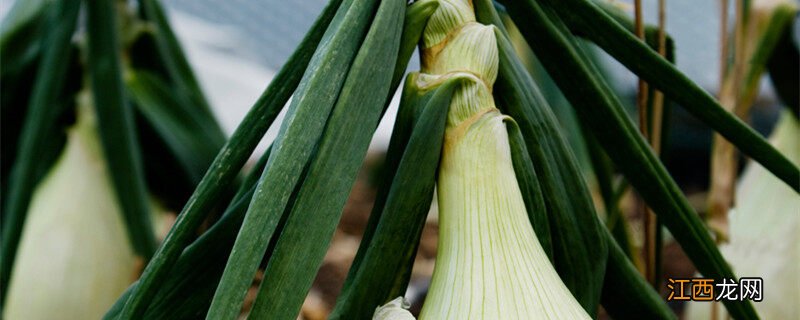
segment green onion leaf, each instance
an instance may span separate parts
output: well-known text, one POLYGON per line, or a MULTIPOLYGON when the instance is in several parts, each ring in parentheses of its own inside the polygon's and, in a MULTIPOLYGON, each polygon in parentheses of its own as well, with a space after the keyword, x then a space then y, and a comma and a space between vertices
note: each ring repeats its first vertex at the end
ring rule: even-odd
POLYGON ((604 234, 609 245, 609 256, 607 269, 601 297, 604 309, 615 319, 677 319, 675 315, 669 308, 661 297, 642 276, 607 230, 604 234))
POLYGON ((101 142, 112 180, 126 222, 129 235, 135 251, 147 260, 151 257, 157 246, 150 221, 150 211, 140 153, 133 120, 133 112, 125 99, 121 73, 120 56, 114 6, 111 1, 87 1, 87 22, 89 59, 93 61, 89 68, 94 104, 98 120, 101 142))
POLYGON ((138 286, 130 297, 119 317, 121 319, 141 318, 158 289, 157 285, 166 279, 181 253, 192 238, 208 212, 215 205, 215 201, 223 191, 233 180, 297 86, 304 70, 339 5, 342 0, 332 0, 319 17, 301 43, 258 100, 217 156, 173 226, 169 233, 140 278, 138 286))
MULTIPOLYGON (((144 10, 147 19, 151 20, 155 26, 155 33, 156 47, 159 53, 159 57, 164 63, 173 83, 175 83, 180 91, 187 95, 197 108, 194 112, 202 112, 204 117, 208 119, 214 119, 208 103, 202 92, 201 88, 172 29, 161 5, 159 0, 141 0, 140 4, 144 10)), ((215 133, 222 134, 222 129, 214 122, 209 123, 216 126, 206 129, 215 131, 215 133)))
POLYGON ((221 147, 225 141, 225 137, 194 118, 197 113, 185 107, 188 102, 180 99, 181 95, 169 91, 170 87, 160 76, 146 71, 130 71, 126 80, 126 88, 138 109, 151 124, 176 158, 186 174, 194 183, 198 183, 221 147))
POLYGON ((319 148, 314 158, 268 264, 250 316, 258 318, 294 319, 297 314, 321 264, 372 137, 387 99, 394 70, 386 67, 397 60, 398 48, 400 41, 406 4, 404 0, 388 0, 381 2, 373 22, 349 72, 326 126, 319 148))
POLYGON ((547 0, 543 2, 562 19, 574 28, 580 29, 585 36, 598 45, 633 72, 661 91, 668 97, 676 102, 739 148, 743 153, 753 158, 800 194, 800 170, 752 129, 730 113, 724 110, 714 98, 679 71, 668 61, 649 48, 638 39, 589 1, 585 0, 552 1, 547 0))
POLYGON ((511 44, 506 35, 496 30, 500 60, 498 81, 495 88, 498 107, 510 116, 515 119, 523 135, 543 193, 550 225, 551 242, 553 247, 553 262, 562 280, 589 314, 594 314, 599 302, 607 255, 607 247, 602 239, 601 226, 587 187, 574 156, 569 148, 550 107, 515 53, 511 44))
MULTIPOLYGON (((372 212, 371 221, 376 216, 376 228, 369 238, 364 237, 359 248, 360 260, 351 267, 346 284, 331 315, 330 319, 358 319, 369 318, 378 307, 398 296, 405 293, 411 274, 411 270, 427 215, 430 209, 444 136, 445 124, 452 95, 461 80, 454 78, 445 82, 436 89, 428 92, 428 99, 415 105, 404 104, 402 116, 398 116, 397 121, 404 121, 402 128, 413 127, 413 130, 403 130, 393 134, 389 154, 403 153, 396 165, 396 172, 386 193, 385 203, 372 212), (418 121, 413 119, 417 109, 420 113, 418 121)), ((416 87, 413 75, 406 79, 408 86, 416 87)), ((416 90, 408 89, 406 97, 412 97, 417 94, 416 90)))
POLYGON ((342 87, 347 72, 369 27, 368 18, 374 14, 377 4, 373 1, 357 1, 347 0, 342 4, 320 43, 296 92, 273 148, 268 165, 261 178, 243 223, 208 315, 209 319, 227 319, 237 317, 247 291, 274 232, 287 205, 293 189, 297 186, 302 170, 311 159, 312 154, 322 135, 324 127, 342 87))
MULTIPOLYGON (((534 49, 548 71, 576 110, 579 117, 590 129, 618 167, 669 229, 703 275, 716 279, 736 277, 723 258, 698 216, 692 209, 680 190, 624 112, 620 102, 603 79, 596 76, 598 72, 555 14, 542 8, 539 4, 531 0, 519 1, 505 1, 512 16, 516 21, 526 21, 518 25, 529 43, 535 43, 534 49)), ((747 301, 725 301, 726 306, 734 317, 747 319, 757 317, 751 304, 747 301)))
POLYGON ((3 215, 2 252, 0 262, 0 291, 5 293, 11 276, 13 264, 28 208, 36 182, 33 178, 38 168, 38 164, 50 137, 46 136, 55 123, 61 108, 57 108, 58 99, 67 77, 68 63, 64 63, 72 53, 70 44, 76 24, 81 1, 73 0, 65 0, 50 9, 49 14, 47 33, 45 37, 42 60, 37 74, 29 107, 22 130, 17 157, 12 168, 11 177, 9 181, 7 201, 4 205, 3 215))

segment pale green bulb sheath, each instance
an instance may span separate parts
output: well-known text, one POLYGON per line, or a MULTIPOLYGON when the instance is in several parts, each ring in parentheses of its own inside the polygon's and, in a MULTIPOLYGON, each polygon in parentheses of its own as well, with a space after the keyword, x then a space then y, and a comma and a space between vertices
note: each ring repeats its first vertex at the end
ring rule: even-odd
POLYGON ((479 24, 475 20, 471 2, 467 0, 440 1, 439 10, 431 17, 423 37, 422 61, 423 69, 417 81, 421 88, 432 87, 446 79, 456 77, 463 79, 461 86, 455 90, 449 112, 438 177, 439 237, 437 257, 431 286, 419 319, 585 319, 589 317, 562 282, 538 241, 529 220, 513 167, 506 122, 513 120, 501 114, 495 106, 491 91, 498 72, 498 48, 493 27, 479 24))
POLYGON ((77 123, 69 131, 66 145, 60 157, 46 177, 37 188, 33 195, 10 282, 4 317, 9 320, 64 319, 99 319, 134 279, 135 257, 129 242, 100 146, 93 112, 88 92, 84 92, 81 98, 77 123))
MULTIPOLYGON (((800 196, 761 165, 751 162, 743 173, 736 192, 737 203, 730 213, 730 242, 719 248, 739 277, 759 277, 763 279, 763 301, 753 304, 762 319, 798 319, 800 315, 800 250, 797 246, 800 241, 800 216, 797 211, 800 206, 800 196)), ((796 164, 800 164, 800 123, 796 117, 785 110, 770 137, 772 144, 788 158, 796 164)), ((706 302, 692 302, 687 309, 687 319, 704 319, 719 320, 729 318, 727 311, 718 306, 717 319, 711 318, 711 304, 706 302)))
POLYGON ((448 128, 438 181, 439 217, 439 248, 431 287, 420 318, 425 319, 463 319, 475 317, 483 319, 575 319, 589 318, 560 279, 541 247, 531 227, 513 169, 507 134, 502 115, 493 107, 461 123, 461 126, 448 128))

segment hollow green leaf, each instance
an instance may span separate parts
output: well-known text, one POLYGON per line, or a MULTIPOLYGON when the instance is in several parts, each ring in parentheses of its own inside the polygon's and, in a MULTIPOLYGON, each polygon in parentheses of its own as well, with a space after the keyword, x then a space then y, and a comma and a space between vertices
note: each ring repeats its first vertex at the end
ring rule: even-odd
POLYGON ((208 167, 225 141, 225 137, 215 131, 213 127, 209 128, 201 121, 194 119, 193 115, 198 114, 189 109, 186 101, 181 99, 180 95, 169 91, 171 86, 157 75, 146 71, 135 71, 131 70, 126 77, 126 87, 128 92, 138 109, 151 124, 170 149, 172 153, 179 161, 184 171, 194 183, 199 182, 208 167))
MULTIPOLYGON (((411 73, 406 77, 405 84, 401 98, 384 164, 378 179, 379 183, 374 203, 357 252, 352 263, 340 294, 341 300, 349 294, 350 288, 362 261, 368 249, 383 212, 396 173, 417 118, 425 105, 422 95, 414 80, 418 73, 411 73)), ((337 309, 342 308, 337 301, 337 309)), ((333 315, 338 312, 334 310, 333 315)))
POLYGON ((509 136, 509 141, 513 165, 518 184, 522 193, 529 219, 533 227, 541 246, 552 262, 553 258, 552 238, 547 211, 541 188, 535 170, 520 129, 516 122, 507 122, 507 128, 509 136))
MULTIPOLYGON (((368 220, 359 249, 354 259, 347 277, 343 286, 343 293, 348 286, 365 252, 377 225, 388 195, 393 179, 414 125, 414 120, 418 115, 425 103, 417 100, 421 98, 414 82, 414 76, 408 75, 405 81, 405 86, 402 93, 400 107, 397 114, 387 154, 379 180, 379 185, 372 211, 368 220)), ((438 2, 416 2, 408 7, 406 13, 398 58, 392 82, 392 88, 399 84, 396 80, 396 76, 404 74, 407 67, 408 60, 416 47, 428 20, 438 6, 438 2)))
MULTIPOLYGON (((362 257, 357 265, 352 266, 347 282, 330 317, 332 319, 368 319, 377 307, 405 293, 411 274, 411 270, 427 215, 430 209, 444 136, 445 124, 452 94, 460 80, 452 78, 433 91, 428 92, 429 99, 412 99, 416 104, 403 104, 404 115, 396 119, 403 122, 402 127, 410 129, 393 134, 390 154, 402 153, 381 211, 373 210, 372 215, 379 214, 375 232, 368 238, 363 238, 359 251, 362 257), (414 120, 417 109, 421 113, 418 120, 414 120), (425 106, 418 104, 422 100, 425 106)), ((413 97, 418 94, 415 89, 408 89, 406 97, 413 97)), ((413 80, 406 86, 416 87, 413 80)), ((410 76, 407 81, 414 78, 410 76)))
MULTIPOLYGON (((611 174, 613 169, 609 159, 585 125, 581 124, 581 130, 589 152, 590 159, 598 184, 607 214, 606 225, 610 230, 615 239, 631 260, 636 254, 631 244, 628 222, 621 214, 618 204, 621 195, 618 191, 626 188, 614 188, 611 174)), ((605 0, 592 0, 596 5, 629 32, 635 35, 635 23, 622 9, 605 0)), ((669 128, 669 118, 671 103, 663 98, 661 143, 662 147, 661 157, 666 151, 669 128)), ((645 32, 645 41, 652 49, 657 51, 659 46, 659 31, 657 26, 647 24, 644 26, 645 32)), ((649 87, 647 97, 648 128, 653 129, 653 104, 655 93, 654 87, 649 87)), ((665 41, 664 56, 670 63, 674 63, 674 43, 669 34, 665 34, 665 41)), ((657 227, 656 248, 656 259, 660 259, 661 242, 660 227, 657 227)), ((572 31, 577 35, 582 36, 581 29, 573 27, 572 31)), ((657 261, 655 274, 659 274, 660 262, 657 261)), ((595 58, 592 62, 598 62, 595 58)), ((654 132, 650 132, 651 137, 654 132)))
POLYGON ((394 73, 392 79, 392 84, 390 93, 393 94, 405 74, 409 61, 417 45, 429 18, 436 10, 439 6, 438 1, 428 1, 426 2, 416 2, 408 6, 405 15, 401 40, 394 73))
POLYGON ((248 191, 251 187, 256 185, 268 161, 270 155, 272 151, 272 145, 270 145, 264 153, 259 159, 257 163, 253 165, 253 167, 242 182, 237 191, 233 196, 232 201, 237 201, 242 198, 246 197, 251 199, 251 196, 247 196, 248 191))
POLYGON ((340 7, 316 50, 291 103, 273 148, 268 165, 261 178, 217 290, 208 315, 210 319, 233 319, 239 312, 248 289, 283 212, 286 208, 292 191, 298 183, 302 169, 311 160, 312 152, 319 142, 329 116, 343 85, 346 76, 369 27, 369 20, 374 15, 377 5, 376 1, 358 1, 346 0, 340 7))
MULTIPOLYGON (((168 19, 159 0, 141 0, 140 4, 144 10, 146 18, 150 20, 155 27, 155 33, 156 47, 158 51, 160 60, 164 63, 172 81, 180 91, 184 92, 195 105, 195 111, 203 114, 205 118, 209 118, 213 119, 213 114, 207 101, 177 38, 172 30, 168 19)), ((206 130, 214 130, 216 134, 222 134, 222 128, 217 126, 206 130)), ((217 123, 213 122, 208 124, 212 126, 217 123)))
POLYGON ((606 227, 611 231, 613 238, 628 258, 634 261, 637 254, 631 242, 628 223, 626 219, 623 215, 619 207, 619 195, 614 185, 612 177, 612 163, 588 128, 582 126, 583 135, 587 146, 592 168, 596 178, 599 192, 603 200, 606 216, 606 227))
POLYGON ((672 312, 660 296, 640 274, 636 268, 627 257, 625 253, 614 240, 612 236, 607 230, 604 234, 609 247, 609 252, 608 264, 601 297, 604 309, 615 319, 677 319, 676 315, 672 312))
MULTIPOLYGON (((204 316, 224 267, 224 259, 230 252, 236 233, 246 211, 249 199, 255 189, 254 185, 243 196, 232 203, 221 220, 185 250, 176 263, 167 280, 159 285, 160 289, 153 302, 144 314, 145 319, 182 319, 199 318, 204 316)), ((126 300, 135 290, 138 281, 122 295, 104 317, 104 319, 116 319, 123 307, 126 300)))
MULTIPOLYGON (((220 220, 188 247, 182 254, 167 280, 161 284, 154 302, 147 310, 143 318, 150 319, 191 319, 203 317, 206 313, 225 265, 225 259, 229 254, 237 233, 240 227, 250 199, 254 192, 257 181, 265 165, 270 151, 268 149, 251 171, 247 175, 233 199, 220 220)), ((103 319, 115 319, 119 314, 128 298, 138 284, 138 282, 129 287, 106 314, 103 319)))
MULTIPOLYGON (((33 0, 29 1, 16 1, 4 18, 0 27, 0 84, 0 141, 0 151, 4 156, 0 158, 0 165, 3 169, 0 173, 1 188, 7 190, 9 177, 17 150, 30 96, 33 88, 41 55, 42 47, 46 33, 41 30, 47 27, 47 5, 49 1, 43 0, 33 0)), ((7 193, 1 193, 2 203, 7 201, 7 193)), ((4 216, 1 212, 0 218, 4 216)))
MULTIPOLYGON (((1 190, 9 190, 12 167, 20 154, 19 149, 22 138, 22 131, 28 113, 34 87, 37 77, 39 62, 25 68, 20 76, 0 79, 0 123, 0 155, 0 164, 2 168, 0 172, 1 190)), ((48 173, 60 154, 66 141, 67 128, 75 122, 75 97, 82 88, 83 71, 76 43, 72 43, 70 50, 62 58, 62 63, 67 64, 66 78, 62 80, 64 84, 53 99, 54 103, 47 108, 53 108, 52 114, 55 118, 52 126, 40 128, 37 134, 48 137, 43 140, 44 145, 40 146, 41 152, 33 164, 36 168, 26 181, 35 185, 48 173)), ((10 192, 1 192, 0 197, 0 203, 7 203, 10 192)), ((0 226, 4 224, 7 211, 0 210, 0 226)))
MULTIPOLYGON (((597 7, 608 15, 612 19, 633 35, 635 33, 635 23, 626 12, 611 2, 606 0, 591 0, 597 7)), ((659 32, 658 27, 650 24, 644 24, 644 40, 647 45, 657 51, 659 39, 659 32)), ((665 58, 670 61, 674 62, 674 40, 669 34, 665 34, 665 58)), ((573 33, 584 38, 583 29, 568 25, 573 33)))
POLYGON ((123 212, 131 242, 136 252, 148 260, 156 249, 156 241, 153 233, 141 159, 131 108, 125 99, 121 71, 119 45, 115 19, 116 13, 112 1, 87 1, 88 56, 92 63, 89 68, 95 111, 97 115, 102 146, 117 197, 123 212))
POLYGON ((317 152, 291 212, 264 273, 264 278, 249 316, 258 318, 295 319, 325 255, 378 122, 389 91, 394 70, 386 67, 397 60, 406 4, 404 0, 388 0, 381 2, 371 26, 350 70, 328 121, 317 152))
POLYGON ((3 58, 1 62, 0 74, 4 79, 10 75, 18 74, 38 58, 42 50, 44 30, 48 23, 47 9, 52 5, 51 0, 32 0, 28 1, 16 1, 9 11, 0 25, 0 54, 3 58))
POLYGON ((74 0, 60 2, 49 10, 48 29, 44 42, 43 57, 35 81, 28 111, 23 124, 17 157, 13 165, 9 182, 7 202, 4 202, 2 244, 2 259, 0 259, 0 292, 6 292, 12 270, 18 244, 36 181, 33 177, 37 174, 38 166, 42 156, 47 153, 46 148, 53 138, 46 135, 51 131, 61 110, 57 108, 59 95, 65 84, 69 64, 64 62, 72 53, 70 44, 75 27, 80 7, 80 1, 74 0))
POLYGON ((633 72, 661 91, 668 97, 676 102, 739 148, 742 152, 764 166, 796 191, 800 193, 800 170, 774 148, 762 137, 736 117, 724 110, 712 96, 695 84, 665 59, 649 48, 595 5, 587 0, 571 0, 563 1, 544 0, 545 4, 574 29, 580 29, 584 36, 598 45, 633 72))
POLYGON ((159 285, 167 276, 188 243, 192 238, 208 212, 215 204, 221 193, 234 179, 245 162, 296 88, 308 63, 333 16, 342 0, 331 0, 285 65, 276 75, 273 80, 245 117, 213 162, 162 244, 144 271, 135 290, 131 295, 119 317, 121 319, 129 319, 140 318, 152 300, 159 285))
MULTIPOLYGON (((572 104, 581 120, 587 125, 617 166, 669 229, 698 269, 704 276, 716 279, 735 278, 701 221, 666 170, 640 135, 605 81, 598 77, 598 72, 568 32, 566 27, 554 12, 547 10, 532 0, 505 2, 514 20, 527 22, 519 25, 529 43, 535 43, 534 49, 549 73, 572 104)), ((749 301, 725 301, 726 307, 736 317, 745 319, 758 318, 749 301)))

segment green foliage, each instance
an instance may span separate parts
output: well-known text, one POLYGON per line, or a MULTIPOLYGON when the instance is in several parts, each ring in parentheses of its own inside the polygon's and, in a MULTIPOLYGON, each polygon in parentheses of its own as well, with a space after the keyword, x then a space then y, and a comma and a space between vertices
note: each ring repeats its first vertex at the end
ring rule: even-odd
MULTIPOLYGON (((607 246, 602 237, 602 230, 584 180, 579 170, 574 156, 568 148, 566 140, 560 132, 555 117, 530 76, 516 56, 506 36, 498 29, 497 34, 500 57, 500 70, 496 86, 498 106, 516 121, 523 135, 541 187, 547 209, 547 216, 550 226, 551 239, 543 243, 551 242, 553 246, 553 263, 562 279, 588 313, 593 314, 599 302, 599 290, 602 284, 607 254, 607 246)), ((483 14, 479 10, 479 19, 489 19, 490 14, 483 14)), ((542 237, 537 229, 537 236, 542 237)))
POLYGON ((800 193, 800 170, 752 129, 730 113, 724 110, 712 96, 691 81, 668 61, 649 48, 591 3, 586 0, 570 0, 564 1, 544 0, 548 7, 562 19, 564 23, 581 30, 585 37, 595 43, 636 74, 661 91, 668 97, 676 102, 739 148, 742 152, 762 165, 796 191, 800 193))
POLYGON ((185 100, 182 95, 169 92, 169 84, 159 76, 147 71, 132 71, 127 75, 126 84, 127 91, 138 109, 164 140, 186 175, 195 183, 199 182, 211 162, 219 149, 224 144, 225 138, 217 129, 216 122, 211 118, 203 117, 201 113, 195 112, 193 105, 185 100))
POLYGON ((338 0, 333 0, 317 20, 314 25, 284 66, 276 75, 273 80, 219 153, 180 214, 178 219, 140 278, 138 286, 128 299, 119 318, 124 319, 138 318, 142 316, 158 289, 158 284, 165 280, 183 250, 189 243, 206 214, 215 204, 222 191, 232 182, 245 162, 296 88, 305 69, 340 3, 338 0))
MULTIPOLYGON (((249 201, 255 190, 256 184, 265 166, 270 153, 269 148, 245 179, 220 220, 184 250, 171 272, 169 277, 161 284, 154 300, 144 314, 145 319, 194 319, 204 317, 210 304, 225 265, 226 258, 230 253, 236 234, 241 226, 249 201)), ((106 314, 103 319, 116 319, 130 296, 138 285, 138 282, 131 285, 106 314)))
POLYGON ((603 286, 601 297, 603 308, 615 319, 677 319, 661 297, 639 273, 626 254, 615 241, 609 232, 605 232, 606 240, 609 245, 609 259, 603 286))
POLYGON ((291 319, 295 318, 322 262, 364 157, 386 101, 392 97, 388 95, 394 69, 385 67, 396 61, 404 17, 405 2, 401 0, 381 1, 371 26, 348 73, 341 91, 327 123, 314 158, 271 257, 264 274, 264 278, 250 315, 257 318, 291 319), (363 79, 370 79, 366 84, 363 79))
POLYGON ((346 0, 339 8, 321 41, 298 87, 273 148, 269 163, 262 176, 235 244, 209 312, 209 318, 233 318, 238 314, 247 291, 283 212, 287 207, 288 199, 299 180, 302 169, 311 160, 313 152, 322 136, 326 121, 341 91, 347 74, 369 27, 368 18, 374 14, 377 5, 374 1, 355 2, 346 0))
MULTIPOLYGON (((4 153, 18 151, 3 158, 2 259, 0 263, 0 291, 6 291, 31 194, 63 145, 62 127, 71 115, 80 76, 77 50, 86 50, 87 86, 91 84, 104 154, 132 244, 138 254, 150 260, 139 281, 132 285, 106 314, 105 319, 237 318, 257 268, 266 268, 250 317, 294 320, 319 269, 375 129, 405 73, 408 62, 430 18, 442 4, 438 1, 368 0, 332 0, 227 142, 158 0, 142 0, 137 14, 115 7, 116 1, 18 1, 3 24, 0 40, 4 153), (149 195, 167 197, 156 187, 163 178, 153 172, 185 179, 164 188, 196 188, 158 250, 150 222, 149 195), (275 144, 236 188, 239 171, 291 96, 293 98, 275 144), (130 43, 121 43, 118 19, 131 17, 143 27, 130 43), (73 43, 81 2, 86 11, 86 47, 73 43), (198 231, 204 220, 214 223, 198 237, 198 231), (157 141, 151 145, 137 140, 140 135, 157 141)), ((621 219, 616 204, 619 187, 611 184, 611 166, 615 166, 653 209, 703 275, 714 279, 735 277, 702 222, 630 119, 575 35, 594 43, 720 134, 796 191, 800 191, 800 170, 742 122, 723 110, 718 102, 670 64, 674 46, 668 37, 666 60, 650 48, 657 42, 658 29, 648 25, 644 42, 632 36, 633 23, 625 14, 600 0, 521 0, 501 2, 580 120, 608 216, 621 219)), ((588 314, 595 315, 599 302, 614 318, 676 318, 660 297, 637 272, 629 258, 627 238, 619 223, 610 223, 608 231, 598 219, 588 187, 550 105, 514 51, 492 0, 473 0, 477 21, 495 27, 500 64, 493 93, 497 107, 514 120, 506 120, 513 165, 532 228, 563 282, 588 314)), ((451 79, 433 88, 420 89, 416 73, 407 77, 376 200, 361 243, 331 319, 368 319, 378 306, 404 294, 434 191, 450 98, 463 79, 451 79)), ((797 49, 785 25, 769 24, 769 36, 755 54, 760 69, 746 77, 749 84, 756 83, 765 64, 775 80, 778 93, 796 109, 796 77, 780 66, 797 60, 797 49)), ((725 301, 730 314, 739 319, 758 318, 750 303, 725 301)), ((784 11, 780 23, 790 20, 792 12, 784 11)))
POLYGON ((397 130, 392 137, 389 154, 390 160, 380 192, 385 196, 385 202, 375 205, 370 220, 375 223, 374 231, 364 238, 335 308, 330 317, 334 319, 369 318, 375 308, 404 293, 410 279, 411 269, 433 195, 435 180, 444 134, 446 116, 454 88, 458 85, 460 79, 452 79, 420 98, 421 93, 411 75, 407 80, 401 116, 397 118, 397 130))
MULTIPOLYGON (((665 169, 624 112, 619 101, 613 94, 607 83, 597 76, 598 72, 567 32, 566 27, 555 12, 532 1, 510 2, 512 18, 536 22, 520 25, 522 32, 530 43, 536 43, 534 50, 543 62, 548 71, 575 108, 581 121, 587 124, 617 166, 669 229, 704 276, 714 278, 734 278, 734 274, 722 257, 701 221, 665 169)), ((730 312, 740 318, 755 318, 755 312, 749 302, 725 301, 730 312)), ((628 36, 627 31, 620 31, 628 36)))
POLYGON ((88 56, 94 63, 90 66, 89 71, 93 95, 93 103, 98 120, 104 156, 107 160, 114 187, 127 224, 130 238, 136 253, 148 260, 155 250, 156 243, 151 224, 149 204, 147 197, 140 151, 134 126, 133 112, 124 95, 124 87, 122 81, 119 46, 114 7, 108 1, 88 1, 87 6, 88 56))
POLYGON ((61 1, 49 11, 48 28, 43 43, 41 64, 31 93, 30 104, 20 136, 19 150, 12 169, 8 188, 9 194, 3 208, 2 259, 0 259, 0 292, 6 292, 23 226, 36 181, 32 178, 36 175, 41 158, 51 141, 47 135, 55 126, 60 110, 57 106, 61 91, 66 85, 68 63, 63 63, 65 57, 69 57, 72 53, 70 42, 76 25, 80 5, 79 1, 61 1))

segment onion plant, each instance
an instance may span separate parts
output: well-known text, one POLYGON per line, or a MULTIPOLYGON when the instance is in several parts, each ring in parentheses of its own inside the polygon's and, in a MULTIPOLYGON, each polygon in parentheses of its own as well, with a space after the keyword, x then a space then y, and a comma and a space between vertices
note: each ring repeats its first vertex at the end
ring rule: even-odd
MULTIPOLYGON (((797 231, 800 226, 800 218, 797 214, 797 209, 800 205, 800 198, 784 185, 776 183, 774 176, 770 175, 759 165, 751 162, 745 170, 736 191, 738 204, 730 213, 730 241, 719 248, 728 261, 740 273, 758 274, 765 283, 772 283, 770 292, 782 299, 766 299, 755 305, 758 314, 767 319, 793 318, 800 315, 800 308, 797 304, 784 302, 800 300, 800 288, 796 285, 798 274, 794 270, 800 262, 800 253, 794 246, 798 241, 797 231)), ((769 140, 796 163, 800 163, 800 144, 795 140, 800 133, 800 123, 796 115, 788 112, 783 112, 769 140)), ((729 314, 723 310, 712 313, 712 305, 695 302, 690 304, 686 314, 691 318, 704 319, 724 319, 729 314)))
POLYGON ((112 193, 109 171, 101 151, 96 119, 89 92, 81 92, 76 124, 68 130, 66 146, 51 170, 43 179, 33 194, 15 263, 15 270, 6 295, 8 305, 3 316, 8 319, 37 319, 101 317, 119 294, 129 285, 136 272, 135 255, 125 232, 123 217, 112 193), (87 226, 96 230, 87 232, 87 226))
POLYGON ((449 77, 462 79, 449 107, 437 185, 439 198, 439 247, 431 286, 420 316, 427 319, 464 318, 475 313, 490 318, 589 318, 557 275, 528 221, 525 204, 514 170, 506 125, 516 126, 512 119, 502 115, 494 105, 491 90, 496 79, 499 60, 494 28, 477 23, 467 1, 450 1, 431 17, 428 26, 444 25, 448 28, 428 28, 423 35, 423 72, 418 79, 425 84, 449 77))
POLYGON ((102 316, 115 301, 106 297, 119 295, 137 276, 143 262, 150 258, 157 245, 151 218, 158 215, 152 205, 153 199, 175 209, 183 204, 226 137, 208 110, 199 91, 178 84, 194 78, 188 69, 172 72, 164 66, 184 58, 180 52, 159 52, 157 38, 168 38, 172 35, 157 31, 168 29, 155 2, 141 3, 140 11, 125 2, 68 0, 64 1, 18 1, 10 11, 2 29, 3 142, 12 141, 17 151, 3 155, 3 222, 0 285, 3 301, 3 317, 11 319, 94 318, 102 316))
MULTIPOLYGON (((3 127, 11 119, 25 119, 17 130, 10 130, 17 150, 12 159, 3 158, 3 235, 0 281, 6 318, 49 318, 17 311, 33 307, 16 303, 32 300, 34 279, 26 269, 49 227, 41 222, 56 209, 59 195, 91 192, 102 198, 86 201, 82 229, 114 234, 114 249, 51 266, 67 274, 72 262, 95 261, 100 254, 124 268, 135 253, 146 265, 133 283, 113 287, 116 302, 103 301, 104 319, 235 319, 244 313, 252 319, 296 319, 320 267, 373 135, 393 95, 403 82, 399 108, 372 212, 330 319, 411 319, 404 297, 434 191, 438 188, 440 235, 435 272, 420 318, 595 318, 600 305, 614 318, 676 318, 663 299, 636 270, 626 243, 620 243, 599 217, 582 171, 549 102, 515 51, 506 24, 514 25, 573 109, 594 151, 605 155, 665 225, 704 278, 737 278, 704 224, 621 105, 620 99, 587 53, 586 42, 593 43, 730 142, 759 165, 794 198, 800 191, 799 167, 678 70, 670 61, 632 33, 633 22, 600 0, 385 0, 330 0, 292 54, 229 138, 222 135, 158 0, 18 1, 2 31, 3 127), (81 132, 91 115, 97 116, 96 140, 109 177, 93 176, 102 190, 47 191, 63 173, 75 147, 75 132, 81 132), (151 196, 180 211, 167 236, 158 244, 151 225, 151 196), (251 170, 242 169, 268 128, 281 126, 277 139, 251 170), (76 126, 63 136, 74 115, 77 92, 92 92, 93 113, 80 108, 76 126), (264 270, 251 308, 244 309, 245 300, 258 270, 264 270), (405 75, 410 57, 419 46, 422 70, 405 75), (273 122, 286 105, 286 118, 279 124, 273 122), (115 209, 90 211, 92 203, 115 209), (27 90, 7 91, 8 83, 27 90)), ((724 301, 728 313, 739 320, 759 318, 750 301, 724 301)), ((70 275, 70 283, 107 283, 98 275, 70 275)), ((75 317, 95 317, 87 311, 75 317)))

